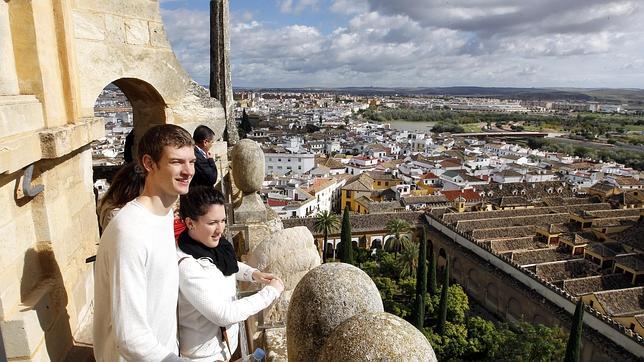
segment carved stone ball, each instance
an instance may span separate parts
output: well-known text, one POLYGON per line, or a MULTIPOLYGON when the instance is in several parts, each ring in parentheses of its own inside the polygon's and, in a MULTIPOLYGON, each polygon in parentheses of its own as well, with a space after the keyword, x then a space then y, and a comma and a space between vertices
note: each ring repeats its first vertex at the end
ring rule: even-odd
POLYGON ((318 361, 335 362, 382 361, 412 361, 435 362, 437 358, 432 347, 425 336, 416 328, 406 321, 394 315, 384 312, 379 313, 368 313, 357 315, 338 326, 328 337, 318 357, 318 361))
POLYGON ((238 142, 234 147, 232 151, 232 157, 233 175, 234 181, 238 188, 245 194, 250 194, 259 191, 261 188, 265 173, 265 165, 264 154, 259 144, 253 140, 245 139, 238 142))
POLYGON ((327 263, 314 268, 305 275, 296 286, 290 301, 287 317, 287 344, 289 361, 315 361, 326 339, 338 325, 356 315, 373 312, 383 312, 383 305, 379 292, 372 280, 366 273, 354 266, 342 263, 327 263))
POLYGON ((265 272, 271 273, 281 278, 284 283, 285 290, 275 303, 268 308, 264 310, 264 323, 282 323, 286 320, 288 307, 292 293, 299 281, 311 270, 320 265, 320 257, 315 245, 313 236, 307 227, 302 226, 284 229, 272 234, 253 249, 248 258, 247 264, 265 272))

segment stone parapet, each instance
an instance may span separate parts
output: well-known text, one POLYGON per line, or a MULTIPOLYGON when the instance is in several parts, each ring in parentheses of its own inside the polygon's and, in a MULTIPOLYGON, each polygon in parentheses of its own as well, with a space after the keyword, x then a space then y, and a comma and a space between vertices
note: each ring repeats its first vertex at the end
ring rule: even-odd
POLYGON ((71 123, 61 127, 51 128, 40 131, 40 136, 43 158, 54 158, 61 157, 90 143, 94 140, 104 136, 104 126, 102 118, 89 117, 80 120, 75 123, 71 123))

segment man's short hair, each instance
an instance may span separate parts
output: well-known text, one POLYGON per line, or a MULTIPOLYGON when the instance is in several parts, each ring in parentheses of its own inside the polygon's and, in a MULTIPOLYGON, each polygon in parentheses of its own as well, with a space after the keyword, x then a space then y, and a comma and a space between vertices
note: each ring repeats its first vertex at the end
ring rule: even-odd
POLYGON ((214 131, 208 127, 204 125, 201 125, 197 127, 193 133, 193 138, 195 143, 200 143, 204 141, 205 140, 209 140, 213 139, 215 135, 214 131))
POLYGON ((193 147, 194 143, 190 135, 186 130, 179 126, 171 124, 165 124, 163 125, 158 125, 148 129, 141 139, 138 145, 138 155, 140 162, 145 154, 149 155, 155 163, 161 159, 163 152, 164 146, 172 146, 178 148, 187 147, 193 147))

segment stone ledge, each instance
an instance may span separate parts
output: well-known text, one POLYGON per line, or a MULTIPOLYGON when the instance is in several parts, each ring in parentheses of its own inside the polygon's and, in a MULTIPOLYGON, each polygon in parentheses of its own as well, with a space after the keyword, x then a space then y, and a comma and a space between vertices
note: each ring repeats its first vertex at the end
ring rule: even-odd
POLYGON ((104 136, 104 126, 102 118, 89 117, 83 118, 77 122, 60 127, 45 129, 39 132, 40 140, 41 144, 42 158, 58 158, 70 153, 90 143, 94 140, 104 136))
POLYGON ((41 159, 42 157, 40 139, 37 133, 27 132, 0 139, 0 173, 12 173, 21 169, 41 159))

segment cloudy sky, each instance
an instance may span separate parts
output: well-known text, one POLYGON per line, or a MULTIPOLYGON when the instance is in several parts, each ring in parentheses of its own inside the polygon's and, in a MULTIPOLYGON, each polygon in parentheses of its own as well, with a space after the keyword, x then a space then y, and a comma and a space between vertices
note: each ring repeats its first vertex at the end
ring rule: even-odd
MULTIPOLYGON (((644 1, 637 0, 275 0, 230 0, 231 56, 234 87, 444 86, 581 87, 644 88, 644 7, 644 1)), ((198 82, 207 85, 209 68, 209 0, 161 0, 162 13, 168 36, 181 63, 198 82)))

